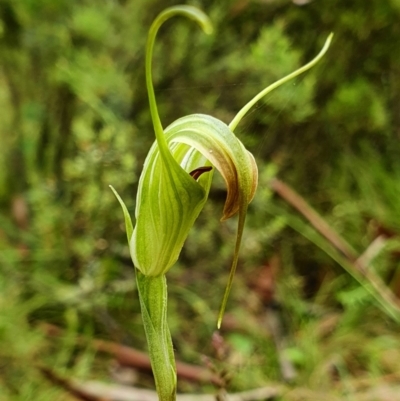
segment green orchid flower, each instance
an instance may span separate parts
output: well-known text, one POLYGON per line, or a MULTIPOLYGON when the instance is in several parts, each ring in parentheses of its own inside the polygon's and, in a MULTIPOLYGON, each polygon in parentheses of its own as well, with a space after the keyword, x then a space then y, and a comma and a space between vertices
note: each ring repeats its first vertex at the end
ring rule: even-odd
POLYGON ((207 200, 214 170, 218 170, 224 179, 227 187, 227 196, 223 212, 222 221, 238 214, 238 223, 236 241, 231 269, 218 318, 218 329, 221 323, 237 264, 248 205, 253 198, 257 187, 258 172, 254 158, 235 135, 233 131, 242 118, 257 101, 275 88, 310 68, 319 61, 328 48, 332 35, 327 40, 324 47, 316 58, 298 70, 263 90, 244 107, 229 125, 209 115, 194 114, 179 119, 164 129, 158 113, 152 81, 152 55, 156 35, 162 24, 171 17, 179 15, 192 19, 208 34, 212 32, 212 26, 207 16, 195 7, 187 6, 175 6, 164 10, 154 21, 149 31, 146 55, 146 82, 149 98, 150 108, 156 139, 147 156, 139 182, 135 214, 136 224, 134 228, 126 206, 116 191, 112 188, 123 209, 130 252, 135 268, 142 313, 156 385, 160 400, 175 400, 176 377, 172 343, 166 320, 166 310, 167 294, 165 274, 176 262, 191 228, 207 200))

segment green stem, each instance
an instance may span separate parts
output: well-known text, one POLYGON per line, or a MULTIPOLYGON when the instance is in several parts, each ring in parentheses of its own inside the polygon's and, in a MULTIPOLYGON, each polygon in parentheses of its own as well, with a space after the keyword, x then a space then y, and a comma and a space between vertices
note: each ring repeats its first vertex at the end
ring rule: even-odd
POLYGON ((177 15, 183 16, 193 20, 198 23, 205 33, 210 34, 212 31, 212 25, 207 15, 195 7, 181 5, 179 6, 169 7, 159 14, 150 27, 146 48, 146 61, 145 65, 146 79, 146 83, 149 99, 151 115, 157 140, 163 157, 170 154, 159 115, 152 81, 152 58, 154 45, 156 36, 159 29, 165 21, 177 15))
POLYGON ((176 401, 176 369, 172 342, 167 323, 167 287, 165 275, 152 277, 144 275, 136 268, 136 278, 141 308, 142 315, 153 373, 157 391, 160 401, 176 401))
POLYGON ((222 321, 225 311, 231 289, 237 266, 238 262, 239 254, 246 217, 247 211, 247 203, 241 207, 239 212, 237 234, 233 260, 229 276, 228 281, 223 298, 218 316, 217 325, 218 331, 221 327, 222 321))

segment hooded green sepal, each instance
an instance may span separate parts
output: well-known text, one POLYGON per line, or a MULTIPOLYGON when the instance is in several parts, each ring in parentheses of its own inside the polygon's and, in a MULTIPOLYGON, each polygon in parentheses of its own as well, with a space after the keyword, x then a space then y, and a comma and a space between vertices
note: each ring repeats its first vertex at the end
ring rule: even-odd
POLYGON ((233 133, 226 124, 210 116, 200 114, 187 116, 177 120, 164 131, 170 157, 168 162, 162 155, 158 142, 155 142, 146 159, 139 183, 136 211, 136 224, 130 242, 131 256, 136 267, 145 275, 154 276, 165 274, 178 258, 184 243, 207 198, 211 183, 212 172, 205 173, 196 180, 189 173, 205 166, 213 166, 222 174, 227 186, 227 196, 222 219, 224 220, 247 209, 247 205, 253 198, 257 184, 257 169, 253 157, 233 133))
POLYGON ((165 275, 154 277, 145 276, 140 271, 136 270, 136 279, 139 296, 142 315, 151 363, 157 391, 160 401, 174 401, 176 398, 176 370, 172 342, 167 323, 167 287, 165 275))
MULTIPOLYGON (((238 213, 238 223, 236 241, 230 273, 218 318, 218 329, 220 326, 232 284, 238 261, 240 247, 248 205, 254 197, 258 181, 258 170, 253 155, 247 151, 241 142, 227 125, 211 116, 197 114, 187 116, 177 120, 164 131, 168 143, 179 141, 179 146, 184 143, 203 155, 221 174, 225 181, 227 189, 227 196, 221 221, 225 220, 238 213)), ((206 189, 207 193, 212 180, 208 180, 206 189)), ((189 170, 194 167, 190 165, 189 170)))

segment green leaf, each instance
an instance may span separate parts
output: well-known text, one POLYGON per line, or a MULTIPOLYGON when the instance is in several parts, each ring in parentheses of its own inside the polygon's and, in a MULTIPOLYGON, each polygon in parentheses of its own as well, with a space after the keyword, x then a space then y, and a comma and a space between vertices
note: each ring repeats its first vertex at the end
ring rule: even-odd
POLYGON ((133 230, 133 225, 127 208, 125 204, 122 199, 114 188, 110 184, 110 187, 120 204, 122 208, 124 216, 125 221, 126 231, 128 242, 128 244, 132 236, 133 230))

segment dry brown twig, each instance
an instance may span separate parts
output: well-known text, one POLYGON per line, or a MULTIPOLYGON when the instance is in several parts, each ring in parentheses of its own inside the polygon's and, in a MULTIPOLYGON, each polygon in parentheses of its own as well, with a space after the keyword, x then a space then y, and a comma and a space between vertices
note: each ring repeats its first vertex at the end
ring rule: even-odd
POLYGON ((303 215, 316 230, 323 236, 346 258, 348 265, 357 276, 361 276, 380 295, 383 300, 395 310, 397 316, 396 320, 400 320, 400 301, 386 285, 381 278, 368 268, 367 262, 371 262, 371 258, 365 256, 367 251, 360 257, 348 243, 305 201, 302 197, 286 184, 277 178, 273 178, 269 184, 270 188, 278 194, 283 199, 303 215))
POLYGON ((357 260, 358 256, 354 249, 341 237, 335 232, 332 228, 302 197, 284 182, 276 178, 275 178, 270 181, 269 186, 273 190, 306 218, 315 229, 322 235, 351 262, 355 262, 357 260))
POLYGON ((368 266, 372 263, 373 259, 380 253, 387 243, 387 239, 384 235, 380 235, 374 239, 369 245, 365 251, 358 257, 357 262, 359 265, 368 266))
MULTIPOLYGON (((156 391, 135 388, 121 385, 108 384, 97 381, 93 381, 91 382, 75 382, 76 388, 92 396, 102 396, 112 401, 158 401, 158 397, 156 391)), ((242 392, 225 395, 228 401, 254 401, 262 399, 267 400, 272 399, 283 393, 283 386, 269 386, 242 392)), ((216 401, 216 394, 177 394, 177 401, 216 401)))
POLYGON ((62 388, 76 398, 83 401, 110 401, 112 400, 104 396, 104 394, 92 394, 88 392, 81 386, 75 384, 74 381, 66 379, 62 377, 57 374, 52 370, 46 367, 38 367, 39 370, 45 378, 55 385, 62 388))
MULTIPOLYGON (((94 339, 95 340, 89 340, 81 338, 77 338, 77 343, 90 343, 91 346, 98 351, 112 356, 117 360, 120 365, 137 369, 150 373, 152 372, 150 360, 147 354, 141 351, 114 342, 94 339)), ((206 368, 177 361, 176 364, 178 378, 201 383, 211 383, 217 386, 221 386, 223 384, 218 376, 206 368)), ((42 329, 47 335, 56 337, 63 335, 63 330, 56 326, 45 323, 41 325, 42 329)))
MULTIPOLYGON (((91 381, 85 382, 72 379, 66 379, 60 376, 50 369, 46 367, 40 367, 39 369, 46 378, 54 384, 62 388, 78 399, 84 401, 158 401, 158 396, 155 391, 116 384, 106 383, 98 381, 91 381)), ((255 401, 260 399, 267 400, 275 398, 283 392, 284 387, 279 385, 277 386, 270 386, 232 394, 225 394, 224 397, 227 401, 255 401)), ((218 395, 214 394, 177 394, 177 401, 216 401, 218 395)))

